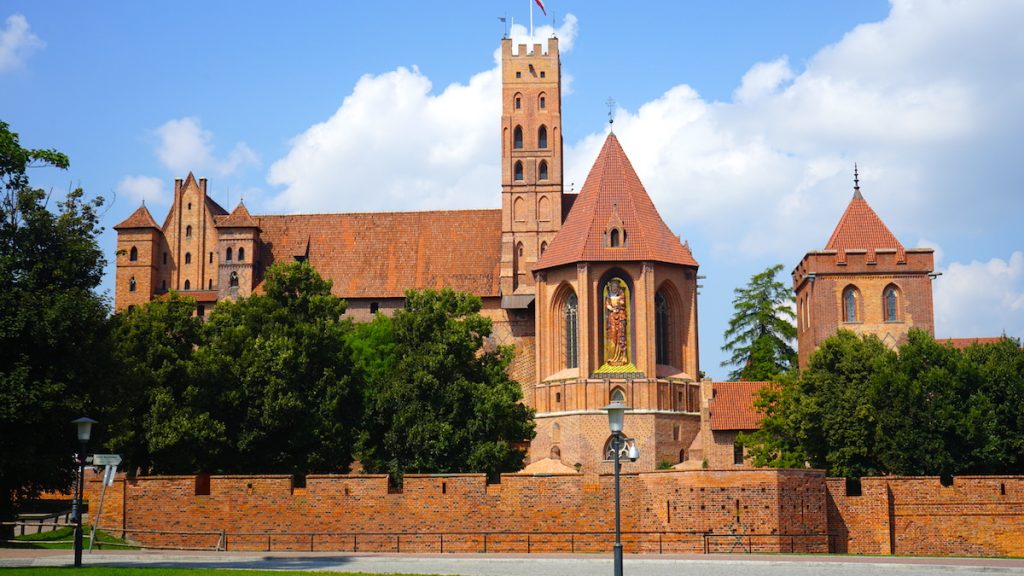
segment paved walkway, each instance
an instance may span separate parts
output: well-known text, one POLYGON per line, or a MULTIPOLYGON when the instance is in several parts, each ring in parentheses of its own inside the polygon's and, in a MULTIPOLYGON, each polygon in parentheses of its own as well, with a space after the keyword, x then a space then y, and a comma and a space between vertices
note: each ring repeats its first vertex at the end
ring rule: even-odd
MULTIPOLYGON (((611 558, 604 555, 533 554, 529 555, 469 555, 449 554, 421 555, 322 553, 271 553, 136 551, 103 551, 84 554, 84 565, 172 567, 239 568, 264 570, 351 571, 373 573, 437 574, 471 576, 589 576, 612 573, 611 558)), ((626 555, 623 572, 648 576, 762 576, 808 576, 822 574, 841 576, 910 576, 1024 574, 1024 560, 1007 559, 828 556, 719 555, 626 555)), ((0 549, 0 567, 66 566, 72 563, 72 553, 67 550, 34 550, 0 549)))

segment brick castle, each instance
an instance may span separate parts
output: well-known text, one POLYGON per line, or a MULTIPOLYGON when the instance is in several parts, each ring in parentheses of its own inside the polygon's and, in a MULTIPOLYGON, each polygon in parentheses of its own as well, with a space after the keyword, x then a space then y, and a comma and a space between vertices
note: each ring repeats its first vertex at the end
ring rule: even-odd
MULTIPOLYGON (((160 226, 144 206, 118 225, 115 305, 119 311, 175 291, 195 299, 201 317, 218 301, 259 293, 266 269, 276 262, 307 261, 333 283, 333 293, 349 301, 348 315, 359 321, 402 307, 405 290, 448 287, 478 295, 495 328, 490 345, 511 344, 516 351, 511 375, 522 385, 525 401, 536 410, 536 437, 529 448, 528 472, 606 472, 609 434, 603 406, 618 398, 632 407, 624 429, 641 447, 641 459, 626 468, 646 472, 665 462, 683 468, 748 468, 736 434, 759 426, 751 401, 762 383, 700 382, 697 299, 698 264, 690 249, 664 222, 614 134, 609 134, 579 194, 567 193, 564 188, 559 43, 553 36, 545 44, 513 46, 510 38, 502 39, 501 209, 489 210, 287 215, 252 215, 242 202, 229 212, 207 195, 207 180, 191 175, 175 181, 173 204, 160 226)), ((801 366, 818 343, 841 327, 877 335, 895 347, 914 325, 932 332, 931 249, 906 250, 862 198, 859 187, 824 251, 809 252, 794 272, 801 366)))

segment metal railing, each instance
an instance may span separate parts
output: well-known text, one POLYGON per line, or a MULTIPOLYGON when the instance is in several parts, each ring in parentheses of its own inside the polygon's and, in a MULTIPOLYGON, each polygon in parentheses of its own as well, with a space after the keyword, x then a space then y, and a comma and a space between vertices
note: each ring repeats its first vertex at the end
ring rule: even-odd
MULTIPOLYGON (((222 530, 144 530, 99 527, 98 529, 126 540, 127 544, 96 541, 96 548, 134 548, 163 550, 353 552, 402 553, 566 553, 607 552, 614 541, 614 531, 477 531, 371 532, 315 531, 306 532, 264 531, 230 532, 222 530)), ((698 553, 711 554, 759 553, 826 553, 833 549, 833 534, 819 533, 772 534, 750 533, 716 533, 692 531, 626 531, 621 534, 624 550, 629 553, 661 554, 698 553)), ((35 541, 14 540, 6 542, 31 543, 35 541)))

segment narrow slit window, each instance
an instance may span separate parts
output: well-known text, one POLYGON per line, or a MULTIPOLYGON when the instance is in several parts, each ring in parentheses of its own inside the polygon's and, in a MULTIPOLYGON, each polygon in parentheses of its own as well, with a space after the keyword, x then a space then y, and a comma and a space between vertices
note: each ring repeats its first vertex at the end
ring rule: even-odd
POLYGON ((129 260, 132 262, 136 262, 138 259, 138 252, 137 247, 133 246, 130 251, 129 256, 129 260))
POLYGON ((513 133, 513 149, 523 149, 523 131, 521 126, 516 126, 513 133))

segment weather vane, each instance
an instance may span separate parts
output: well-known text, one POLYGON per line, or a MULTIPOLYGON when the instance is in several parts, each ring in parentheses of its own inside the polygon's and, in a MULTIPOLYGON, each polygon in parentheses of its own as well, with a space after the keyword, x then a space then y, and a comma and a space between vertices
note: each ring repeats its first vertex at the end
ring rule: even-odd
POLYGON ((616 104, 615 100, 611 97, 609 97, 606 103, 609 109, 608 114, 608 121, 611 128, 614 122, 614 112, 616 104))

